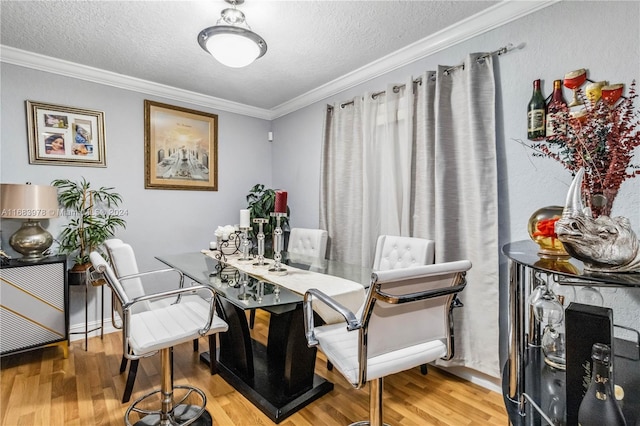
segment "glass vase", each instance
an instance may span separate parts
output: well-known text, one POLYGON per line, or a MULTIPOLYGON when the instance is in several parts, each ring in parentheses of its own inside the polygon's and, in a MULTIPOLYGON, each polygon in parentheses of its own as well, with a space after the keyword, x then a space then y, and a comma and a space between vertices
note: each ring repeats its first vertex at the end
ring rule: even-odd
POLYGON ((532 240, 537 243, 539 247, 538 254, 543 257, 569 257, 569 255, 565 250, 562 243, 557 237, 555 230, 555 223, 561 218, 563 210, 563 206, 547 206, 539 209, 534 212, 529 219, 528 224, 528 231, 532 240))

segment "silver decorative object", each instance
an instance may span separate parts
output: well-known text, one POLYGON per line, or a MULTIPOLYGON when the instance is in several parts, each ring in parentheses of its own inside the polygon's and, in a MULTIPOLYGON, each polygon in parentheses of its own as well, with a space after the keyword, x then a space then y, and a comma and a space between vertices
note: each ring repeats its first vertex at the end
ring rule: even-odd
POLYGON ((585 171, 581 168, 576 175, 569 189, 562 217, 556 224, 556 233, 568 253, 575 258, 582 261, 586 270, 601 272, 640 272, 640 242, 632 229, 629 218, 601 216, 597 218, 593 218, 589 209, 585 209, 581 195, 581 187, 585 171))
POLYGON ((269 263, 265 260, 264 256, 265 252, 265 236, 263 230, 263 224, 268 223, 268 219, 262 218, 254 218, 253 222, 259 224, 259 230, 256 237, 257 239, 257 262, 252 265, 259 266, 268 265, 269 263))
POLYGON ((282 217, 286 217, 286 213, 277 213, 273 212, 269 215, 276 217, 276 226, 274 230, 274 263, 273 267, 269 269, 269 272, 278 275, 287 275, 287 270, 281 264, 282 257, 281 252, 283 248, 284 244, 283 239, 283 232, 280 223, 282 217))
POLYGON ((242 256, 237 260, 242 261, 251 261, 254 259, 250 255, 250 242, 248 237, 248 233, 251 228, 249 227, 242 227, 240 236, 241 238, 241 244, 240 244, 242 256))

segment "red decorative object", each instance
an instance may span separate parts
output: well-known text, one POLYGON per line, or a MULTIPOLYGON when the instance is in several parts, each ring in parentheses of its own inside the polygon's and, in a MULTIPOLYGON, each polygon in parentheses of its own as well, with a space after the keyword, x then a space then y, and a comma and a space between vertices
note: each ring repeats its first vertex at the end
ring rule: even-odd
POLYGON ((274 212, 277 213, 287 213, 287 192, 285 191, 276 191, 275 205, 274 212))
POLYGON ((548 256, 553 257, 568 257, 568 253, 564 249, 562 243, 558 238, 555 229, 555 223, 559 220, 562 215, 563 210, 563 206, 549 206, 538 209, 534 212, 529 219, 528 224, 528 231, 532 240, 538 244, 540 248, 538 254, 544 257, 548 256))

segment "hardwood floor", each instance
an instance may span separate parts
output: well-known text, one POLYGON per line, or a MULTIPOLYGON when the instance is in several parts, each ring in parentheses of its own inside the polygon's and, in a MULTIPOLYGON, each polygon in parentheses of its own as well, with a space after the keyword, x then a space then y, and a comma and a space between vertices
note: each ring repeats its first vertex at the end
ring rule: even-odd
MULTIPOLYGON (((1 359, 0 398, 0 423, 7 426, 32 425, 122 425, 124 413, 128 405, 120 403, 127 375, 118 373, 122 350, 121 333, 110 333, 101 341, 98 336, 89 340, 89 351, 85 352, 82 340, 72 342, 68 359, 63 359, 61 347, 52 347, 5 357, 1 359)), ((417 368, 384 379, 385 422, 394 425, 507 425, 508 421, 501 395, 432 367, 425 377, 417 368)), ((209 374, 208 367, 198 361, 198 355, 193 352, 191 342, 174 348, 174 371, 175 383, 190 383, 206 391, 208 400, 207 407, 216 425, 273 425, 270 420, 221 378, 209 374)), ((315 371, 335 384, 334 390, 280 423, 284 426, 324 426, 345 425, 368 418, 368 389, 355 390, 338 372, 326 370, 326 358, 319 353, 315 371)), ((140 361, 132 399, 160 386, 160 368, 159 355, 140 361)), ((257 339, 265 341, 269 316, 259 310, 253 332, 257 339)), ((200 350, 207 350, 206 339, 200 339, 200 350)))

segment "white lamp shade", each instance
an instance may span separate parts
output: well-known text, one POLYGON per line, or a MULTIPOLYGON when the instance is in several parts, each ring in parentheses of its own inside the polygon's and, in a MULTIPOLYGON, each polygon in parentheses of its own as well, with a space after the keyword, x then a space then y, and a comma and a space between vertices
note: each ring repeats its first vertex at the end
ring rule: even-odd
POLYGON ((260 54, 260 49, 254 40, 239 34, 214 34, 206 40, 206 50, 219 62, 229 67, 238 68, 246 66, 250 64, 258 58, 260 54))

